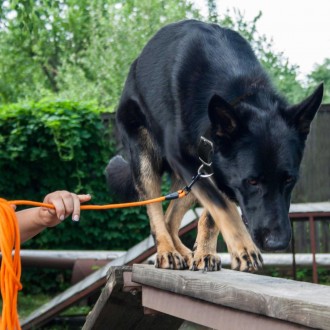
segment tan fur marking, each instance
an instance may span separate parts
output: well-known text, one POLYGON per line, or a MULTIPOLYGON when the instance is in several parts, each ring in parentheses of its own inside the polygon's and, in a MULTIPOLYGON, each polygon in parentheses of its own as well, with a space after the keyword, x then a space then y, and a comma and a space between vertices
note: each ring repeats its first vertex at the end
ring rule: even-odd
MULTIPOLYGON (((208 259, 210 263, 212 259, 216 263, 220 264, 220 259, 216 252, 218 233, 219 235, 219 230, 217 226, 211 228, 208 224, 208 212, 205 208, 199 220, 198 225, 198 232, 195 245, 196 245, 196 249, 194 253, 193 261, 194 265, 198 269, 204 269, 206 265, 205 264, 205 258, 209 258, 208 259)), ((211 271, 214 266, 216 271, 216 266, 212 264, 208 266, 211 271)))
MULTIPOLYGON (((183 199, 177 200, 172 200, 169 205, 166 211, 165 218, 165 222, 169 232, 172 238, 175 248, 182 256, 186 262, 189 268, 192 262, 192 251, 183 244, 180 239, 178 235, 179 230, 182 219, 185 213, 186 213, 196 200, 195 196, 191 193, 183 199)), ((182 188, 185 184, 181 181, 172 176, 172 182, 171 191, 176 191, 182 188)))
POLYGON ((251 254, 260 255, 260 251, 255 245, 243 222, 236 206, 233 202, 229 201, 226 197, 219 192, 222 198, 226 201, 227 207, 226 209, 219 208, 207 198, 206 194, 202 190, 197 190, 196 194, 203 205, 211 214, 216 224, 220 230, 228 248, 228 250, 232 257, 232 267, 236 269, 236 258, 240 259, 240 264, 239 269, 242 270, 249 267, 246 260, 242 259, 242 256, 248 254, 248 261, 253 263, 251 254))

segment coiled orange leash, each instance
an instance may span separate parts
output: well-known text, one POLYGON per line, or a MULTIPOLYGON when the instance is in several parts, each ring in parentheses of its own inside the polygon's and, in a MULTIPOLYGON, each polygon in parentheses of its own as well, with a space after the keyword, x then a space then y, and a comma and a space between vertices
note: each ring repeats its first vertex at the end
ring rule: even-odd
POLYGON ((17 308, 17 299, 18 291, 22 289, 22 286, 20 282, 21 271, 20 248, 20 234, 14 208, 5 200, 0 198, 0 250, 2 254, 1 271, 1 285, 2 307, 2 315, 0 321, 0 330, 9 330, 20 329, 17 308))

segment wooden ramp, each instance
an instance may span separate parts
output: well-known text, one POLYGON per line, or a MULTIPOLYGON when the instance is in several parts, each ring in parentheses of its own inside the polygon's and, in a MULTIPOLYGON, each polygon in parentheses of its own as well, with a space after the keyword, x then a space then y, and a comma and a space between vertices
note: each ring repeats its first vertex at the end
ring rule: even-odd
POLYGON ((109 273, 109 279, 99 299, 87 318, 83 330, 124 329, 168 329, 217 329, 242 330, 251 329, 255 330, 330 329, 330 287, 326 286, 228 270, 207 273, 186 271, 178 271, 157 269, 149 265, 134 265, 133 268, 110 268, 109 273))
MULTIPOLYGON (((139 263, 144 261, 156 252, 153 236, 150 236, 127 251, 126 254, 110 262, 103 267, 96 271, 54 298, 49 302, 37 309, 25 319, 21 321, 22 330, 33 329, 44 324, 62 311, 84 298, 88 297, 104 286, 107 280, 107 273, 110 267, 127 265, 131 265, 134 263, 139 263)), ((198 219, 198 215, 194 211, 190 210, 185 215, 180 228, 180 236, 196 227, 198 219)))

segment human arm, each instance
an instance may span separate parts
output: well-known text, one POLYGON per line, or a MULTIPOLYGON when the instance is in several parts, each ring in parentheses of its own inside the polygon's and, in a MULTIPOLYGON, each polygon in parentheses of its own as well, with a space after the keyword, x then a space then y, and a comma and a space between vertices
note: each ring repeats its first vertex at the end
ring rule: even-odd
POLYGON ((78 221, 80 216, 80 204, 89 201, 92 197, 89 195, 78 195, 65 191, 56 191, 49 194, 45 197, 43 202, 49 204, 53 204, 56 209, 51 209, 40 207, 31 208, 16 212, 16 214, 20 230, 21 244, 39 233, 47 227, 54 227, 60 223, 71 214, 74 221, 78 221))

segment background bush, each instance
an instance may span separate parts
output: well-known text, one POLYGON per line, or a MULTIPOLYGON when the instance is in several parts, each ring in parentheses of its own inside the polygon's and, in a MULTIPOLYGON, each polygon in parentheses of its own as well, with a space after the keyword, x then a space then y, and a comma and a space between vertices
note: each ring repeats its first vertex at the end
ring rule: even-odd
MULTIPOLYGON (((96 204, 107 204, 115 201, 108 193, 104 174, 104 170, 109 159, 115 152, 115 145, 111 125, 105 125, 101 120, 101 109, 92 104, 65 101, 43 100, 43 101, 0 106, 0 196, 7 199, 25 199, 39 201, 48 193, 55 190, 63 189, 79 193, 90 193, 93 197, 92 202, 96 204)), ((55 228, 51 228, 24 244, 24 248, 53 249, 127 249, 147 236, 149 232, 149 226, 144 207, 122 210, 96 211, 83 211, 80 223, 74 223, 68 219, 55 228)))

